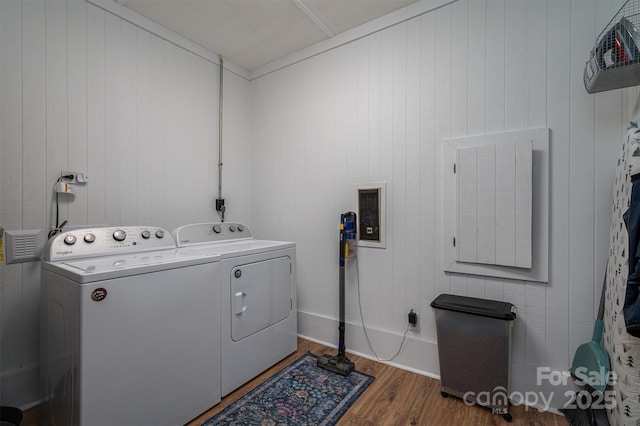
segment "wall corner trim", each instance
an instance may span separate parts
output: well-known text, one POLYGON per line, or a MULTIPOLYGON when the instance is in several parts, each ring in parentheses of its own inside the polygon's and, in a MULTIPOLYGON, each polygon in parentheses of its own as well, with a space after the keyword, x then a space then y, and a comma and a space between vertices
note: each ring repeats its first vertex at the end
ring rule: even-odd
MULTIPOLYGON (((219 66, 219 57, 218 53, 213 52, 179 35, 157 23, 118 3, 114 0, 84 0, 87 2, 136 26, 152 33, 157 36, 213 63, 219 66)), ((245 79, 249 80, 250 75, 248 71, 226 60, 224 62, 224 68, 245 79)))
POLYGON ((459 0, 422 0, 417 2, 349 30, 343 32, 330 39, 324 40, 286 56, 282 58, 254 69, 249 72, 249 80, 253 80, 289 66, 329 51, 411 19, 436 10, 442 7, 449 5, 459 0))

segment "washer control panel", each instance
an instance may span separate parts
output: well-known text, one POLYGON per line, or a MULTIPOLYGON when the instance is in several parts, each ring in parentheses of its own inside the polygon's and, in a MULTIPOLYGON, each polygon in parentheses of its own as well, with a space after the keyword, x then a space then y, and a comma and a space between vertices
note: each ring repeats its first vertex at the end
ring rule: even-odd
POLYGON ((200 244, 216 242, 249 239, 253 238, 251 233, 248 227, 240 223, 226 222, 207 223, 193 224, 182 226, 173 231, 173 236, 177 242, 178 247, 182 247, 200 244))
POLYGON ((148 251, 153 250, 172 249, 176 248, 175 241, 170 233, 162 228, 150 226, 121 226, 117 227, 106 227, 77 229, 59 234, 48 240, 43 252, 43 261, 57 261, 71 259, 148 251))

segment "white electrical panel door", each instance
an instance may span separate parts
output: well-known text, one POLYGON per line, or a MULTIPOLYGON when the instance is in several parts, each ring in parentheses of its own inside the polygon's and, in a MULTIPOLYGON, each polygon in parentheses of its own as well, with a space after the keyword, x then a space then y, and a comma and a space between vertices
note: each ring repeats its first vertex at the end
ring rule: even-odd
POLYGON ((456 261, 525 268, 532 268, 532 175, 533 169, 532 140, 520 140, 480 146, 460 148, 456 149, 456 201, 457 207, 456 261))
POLYGON ((442 267, 445 272, 548 283, 549 249, 549 170, 550 134, 548 128, 533 128, 505 132, 443 139, 441 176, 442 182, 441 200, 442 204, 442 267))

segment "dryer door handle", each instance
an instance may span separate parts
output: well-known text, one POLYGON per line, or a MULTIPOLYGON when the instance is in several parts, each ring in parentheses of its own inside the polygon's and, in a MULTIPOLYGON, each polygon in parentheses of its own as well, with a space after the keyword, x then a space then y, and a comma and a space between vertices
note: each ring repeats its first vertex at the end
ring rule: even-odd
POLYGON ((247 306, 243 304, 246 293, 244 292, 236 292, 234 295, 234 312, 237 316, 238 315, 242 314, 247 308, 247 306))

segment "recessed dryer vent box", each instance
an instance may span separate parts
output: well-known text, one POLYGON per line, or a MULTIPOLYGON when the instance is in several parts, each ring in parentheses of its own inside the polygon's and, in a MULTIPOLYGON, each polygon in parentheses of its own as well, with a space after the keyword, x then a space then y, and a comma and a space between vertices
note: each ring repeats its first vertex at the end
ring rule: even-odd
POLYGON ((372 183, 366 184, 358 185, 357 189, 358 211, 358 246, 365 247, 386 248, 386 227, 385 223, 386 215, 386 183, 372 183))

